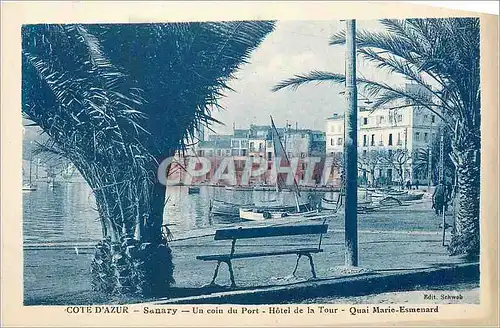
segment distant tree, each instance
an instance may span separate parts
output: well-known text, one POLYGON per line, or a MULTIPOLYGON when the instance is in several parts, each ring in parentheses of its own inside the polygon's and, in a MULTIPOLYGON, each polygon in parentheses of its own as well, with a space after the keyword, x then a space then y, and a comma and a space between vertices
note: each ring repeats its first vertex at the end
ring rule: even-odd
POLYGON ((398 181, 400 187, 404 187, 405 168, 407 164, 411 158, 411 153, 406 149, 390 149, 388 150, 384 150, 380 152, 380 162, 385 165, 391 168, 396 172, 398 181))
MULTIPOLYGON (((423 148, 418 148, 414 150, 412 162, 412 168, 417 175, 427 179, 429 171, 429 160, 431 160, 431 179, 433 184, 437 183, 439 178, 440 156, 440 133, 438 132, 429 144, 430 148, 431 156, 429 156, 429 147, 423 148)), ((455 172, 456 168, 454 163, 449 155, 452 151, 452 137, 448 134, 444 134, 444 176, 455 182, 455 172)))
POLYGON ((372 182, 375 182, 375 170, 381 166, 383 162, 384 153, 380 150, 371 149, 366 152, 367 153, 358 152, 358 166, 360 170, 368 172, 372 182))

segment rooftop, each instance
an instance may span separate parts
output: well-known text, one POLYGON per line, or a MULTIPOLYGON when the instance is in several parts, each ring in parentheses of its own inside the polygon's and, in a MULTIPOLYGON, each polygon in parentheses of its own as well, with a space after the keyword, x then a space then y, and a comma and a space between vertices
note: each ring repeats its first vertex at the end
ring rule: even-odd
POLYGON ((251 124, 250 126, 250 130, 253 131, 266 131, 270 129, 270 126, 268 125, 257 125, 251 124))
POLYGON ((198 145, 199 148, 209 149, 216 148, 220 148, 218 149, 225 148, 229 149, 231 148, 231 144, 230 140, 226 140, 223 139, 219 140, 214 140, 204 141, 200 141, 198 145))
POLYGON ((330 117, 326 119, 329 120, 339 120, 344 119, 344 115, 342 114, 335 113, 330 117))
POLYGON ((209 135, 208 138, 209 141, 224 140, 229 140, 233 137, 230 135, 220 135, 216 134, 214 135, 209 135))
POLYGON ((236 138, 247 138, 247 137, 249 133, 249 129, 234 129, 233 136, 231 137, 236 138))

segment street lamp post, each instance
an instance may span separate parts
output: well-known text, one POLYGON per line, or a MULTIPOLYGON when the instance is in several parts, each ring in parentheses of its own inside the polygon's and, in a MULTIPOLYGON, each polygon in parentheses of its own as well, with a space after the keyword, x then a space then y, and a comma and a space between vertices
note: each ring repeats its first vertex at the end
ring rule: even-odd
POLYGON ((346 20, 346 93, 345 91, 347 108, 345 118, 345 127, 344 131, 345 137, 344 147, 345 165, 345 204, 344 209, 345 231, 345 262, 346 266, 358 266, 358 247, 357 224, 357 97, 356 74, 356 43, 355 39, 356 31, 356 24, 355 20, 346 20))
POLYGON ((428 143, 428 190, 430 191, 431 184, 432 178, 432 151, 433 133, 433 129, 432 122, 431 120, 430 135, 430 139, 431 141, 429 145, 428 143))
MULTIPOLYGON (((439 183, 441 183, 444 179, 444 127, 442 127, 440 132, 440 156, 439 179, 439 183)), ((442 210, 442 245, 445 246, 445 239, 446 227, 445 212, 446 206, 444 206, 442 210)), ((446 197, 446 193, 445 195, 445 205, 447 201, 446 197)))

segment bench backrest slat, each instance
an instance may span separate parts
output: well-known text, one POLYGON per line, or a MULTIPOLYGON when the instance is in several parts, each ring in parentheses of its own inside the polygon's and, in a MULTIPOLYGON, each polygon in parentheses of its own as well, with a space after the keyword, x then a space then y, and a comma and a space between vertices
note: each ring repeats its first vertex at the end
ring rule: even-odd
POLYGON ((320 234, 326 233, 329 225, 323 224, 310 224, 308 225, 278 226, 266 227, 235 228, 229 229, 222 229, 216 231, 214 239, 218 240, 243 239, 265 237, 272 237, 290 235, 320 234))

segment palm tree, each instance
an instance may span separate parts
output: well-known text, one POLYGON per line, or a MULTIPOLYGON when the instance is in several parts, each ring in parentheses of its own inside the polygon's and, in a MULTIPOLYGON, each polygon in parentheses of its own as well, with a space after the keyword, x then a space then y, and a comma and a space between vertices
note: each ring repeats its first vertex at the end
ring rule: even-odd
MULTIPOLYGON (((440 133, 437 133, 435 138, 431 140, 430 146, 431 156, 429 156, 429 148, 420 148, 414 149, 412 160, 412 168, 414 173, 418 176, 426 179, 429 173, 429 158, 431 162, 431 178, 432 182, 437 183, 439 178, 439 174, 440 160, 439 156, 440 152, 440 133)), ((445 155, 444 158, 444 177, 448 177, 455 183, 455 166, 450 157, 445 155)), ((444 154, 448 154, 452 153, 452 136, 445 134, 444 137, 444 154)))
MULTIPOLYGON (((357 78, 367 95, 376 98, 373 104, 374 109, 391 104, 394 108, 419 107, 432 112, 442 120, 446 132, 453 135, 452 150, 450 156, 456 167, 458 178, 459 210, 456 219, 456 229, 450 247, 451 254, 466 254, 474 256, 479 254, 479 206, 480 130, 479 22, 479 18, 444 18, 434 19, 380 20, 388 31, 382 32, 358 31, 356 38, 358 53, 381 69, 401 76, 419 87, 411 89, 393 85, 380 81, 357 78)), ((345 75, 337 73, 315 71, 295 76, 277 84, 272 91, 289 87, 295 89, 306 83, 331 82, 339 84, 345 83, 345 75)), ((345 43, 345 31, 332 35, 330 45, 340 45, 345 43)))
POLYGON ((207 125, 216 122, 210 115, 212 110, 219 107, 217 102, 229 88, 227 84, 235 72, 274 27, 274 22, 242 22, 154 24, 72 25, 24 25, 22 32, 22 58, 23 62, 22 97, 22 109, 24 116, 34 122, 50 137, 49 141, 40 145, 41 149, 64 157, 73 163, 92 189, 95 196, 104 239, 97 245, 92 266, 92 282, 94 289, 111 294, 164 294, 174 281, 172 256, 163 224, 166 186, 160 183, 157 174, 159 163, 183 147, 186 140, 192 140, 196 129, 202 124, 207 125))

